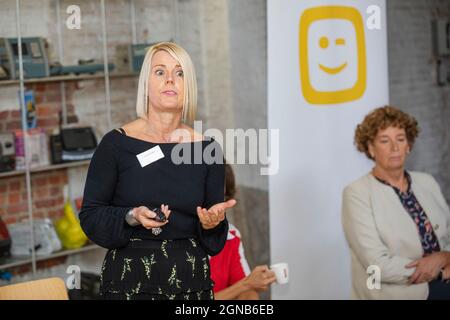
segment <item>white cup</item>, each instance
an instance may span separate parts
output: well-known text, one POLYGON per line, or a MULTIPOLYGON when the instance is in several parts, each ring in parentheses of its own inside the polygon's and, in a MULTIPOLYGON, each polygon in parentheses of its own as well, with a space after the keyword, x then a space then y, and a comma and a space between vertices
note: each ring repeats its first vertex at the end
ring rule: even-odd
POLYGON ((289 279, 288 268, 288 264, 286 263, 276 263, 278 264, 271 265, 270 269, 275 273, 276 279, 278 284, 284 284, 288 283, 289 279))

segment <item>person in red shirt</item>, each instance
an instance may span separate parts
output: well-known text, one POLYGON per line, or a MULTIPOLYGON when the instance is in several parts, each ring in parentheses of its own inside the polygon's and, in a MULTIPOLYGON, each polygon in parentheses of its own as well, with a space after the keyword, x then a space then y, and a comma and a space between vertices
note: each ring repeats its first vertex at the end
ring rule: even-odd
MULTIPOLYGON (((275 274, 269 269, 267 265, 262 265, 256 266, 251 272, 245 256, 240 233, 238 229, 230 223, 226 242, 224 247, 220 253, 210 258, 210 264, 211 278, 214 282, 214 298, 217 300, 230 300, 234 299, 241 300, 255 300, 259 299, 259 292, 267 290, 269 285, 276 281, 275 274)), ((235 181, 233 172, 231 166, 227 164, 225 166, 225 200, 234 198, 235 192, 235 181)))

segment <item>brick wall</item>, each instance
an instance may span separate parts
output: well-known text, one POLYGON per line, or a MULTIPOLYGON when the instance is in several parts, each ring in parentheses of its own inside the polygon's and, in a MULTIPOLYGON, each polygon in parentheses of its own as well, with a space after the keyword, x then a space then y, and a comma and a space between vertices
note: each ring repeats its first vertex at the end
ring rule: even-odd
MULTIPOLYGON (((31 84, 26 86, 25 90, 33 90, 36 104, 37 126, 46 130, 49 134, 58 127, 60 121, 61 103, 61 98, 60 87, 58 83, 39 83, 37 84, 31 84)), ((21 119, 21 112, 12 102, 10 107, 4 106, 2 111, 0 111, 0 131, 9 131, 22 128, 21 119)), ((67 123, 78 123, 78 118, 75 112, 74 105, 70 103, 74 91, 77 90, 77 82, 70 82, 66 84, 66 98, 69 103, 66 105, 67 113, 67 123)), ((19 98, 17 94, 17 104, 19 98)))
MULTIPOLYGON (((62 191, 65 184, 67 184, 67 176, 66 169, 39 173, 33 173, 31 177, 33 208, 33 216, 36 218, 49 218, 54 219, 62 216, 64 200, 62 191)), ((0 215, 7 224, 18 222, 24 219, 28 218, 27 194, 25 176, 17 176, 15 177, 2 178, 0 181, 0 215)))
MULTIPOLYGON (((33 216, 36 218, 57 218, 62 215, 63 201, 63 188, 68 182, 67 169, 60 169, 52 171, 33 173, 31 175, 31 184, 33 208, 33 216)), ((14 223, 28 217, 27 193, 25 175, 0 178, 0 216, 8 223, 14 223)), ((25 89, 30 89, 34 91, 36 104, 37 126, 46 130, 47 134, 51 134, 54 130, 58 128, 60 122, 61 100, 59 84, 55 83, 40 83, 30 85, 25 89)), ((21 121, 21 112, 13 107, 9 110, 0 111, 0 131, 3 132, 22 128, 21 121)), ((75 123, 78 121, 73 104, 70 103, 73 93, 77 88, 77 82, 72 82, 66 84, 66 96, 69 102, 67 107, 68 123, 75 123)))
POLYGON ((450 85, 439 87, 436 83, 436 66, 432 48, 432 40, 431 21, 438 17, 450 19, 450 2, 439 0, 387 0, 388 33, 389 73, 390 102, 416 117, 421 128, 421 133, 409 160, 408 167, 412 170, 423 171, 431 174, 437 179, 448 202, 450 203, 450 85))

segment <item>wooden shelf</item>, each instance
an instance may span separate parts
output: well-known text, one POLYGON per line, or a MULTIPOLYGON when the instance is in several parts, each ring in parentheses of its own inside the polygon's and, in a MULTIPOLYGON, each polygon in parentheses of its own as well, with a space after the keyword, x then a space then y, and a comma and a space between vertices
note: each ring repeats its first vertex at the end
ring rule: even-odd
MULTIPOLYGON (((40 172, 49 171, 68 168, 75 167, 85 166, 89 165, 90 161, 91 160, 85 160, 83 161, 76 161, 59 164, 54 165, 42 166, 44 167, 31 168, 30 171, 32 173, 40 172)), ((23 175, 26 173, 26 170, 16 170, 12 171, 4 172, 0 173, 0 178, 8 177, 12 176, 23 175)))
MULTIPOLYGON (((106 76, 102 73, 97 73, 95 74, 71 75, 56 76, 37 78, 24 79, 25 84, 41 83, 56 82, 69 81, 90 80, 101 79, 106 76)), ((130 72, 122 72, 120 73, 110 73, 108 77, 112 79, 117 78, 135 77, 139 75, 138 73, 130 72)), ((0 86, 6 86, 17 85, 21 82, 18 80, 0 80, 0 86)))
MULTIPOLYGON (((70 255, 84 252, 100 248, 97 244, 89 244, 85 246, 77 249, 67 249, 56 252, 49 255, 39 256, 36 255, 36 261, 40 261, 47 260, 53 258, 70 255)), ((0 270, 2 270, 27 264, 31 264, 32 260, 31 256, 25 257, 16 257, 0 258, 0 270)))

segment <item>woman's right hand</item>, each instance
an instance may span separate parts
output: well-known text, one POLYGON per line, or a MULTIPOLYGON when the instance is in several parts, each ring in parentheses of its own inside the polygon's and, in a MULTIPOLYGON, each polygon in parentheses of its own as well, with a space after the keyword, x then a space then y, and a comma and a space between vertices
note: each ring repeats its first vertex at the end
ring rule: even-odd
POLYGON ((417 284, 422 283, 429 282, 433 280, 438 276, 440 271, 447 265, 447 260, 449 257, 447 252, 439 251, 441 252, 435 252, 429 255, 412 262, 406 265, 406 268, 415 268, 414 272, 409 278, 408 284, 417 284))
POLYGON ((258 291, 263 291, 267 290, 269 285, 276 281, 275 273, 269 269, 267 265, 261 265, 255 267, 245 280, 245 283, 252 289, 258 291))
POLYGON ((171 212, 171 210, 169 210, 167 205, 162 204, 161 206, 161 210, 164 214, 166 217, 166 221, 164 222, 158 222, 152 219, 156 217, 156 213, 152 211, 145 206, 141 206, 133 209, 132 213, 134 218, 144 227, 147 229, 155 228, 160 227, 168 223, 168 219, 171 212))

